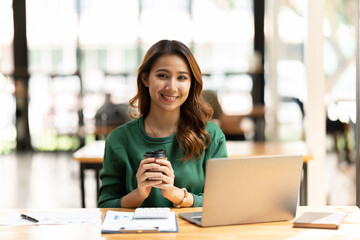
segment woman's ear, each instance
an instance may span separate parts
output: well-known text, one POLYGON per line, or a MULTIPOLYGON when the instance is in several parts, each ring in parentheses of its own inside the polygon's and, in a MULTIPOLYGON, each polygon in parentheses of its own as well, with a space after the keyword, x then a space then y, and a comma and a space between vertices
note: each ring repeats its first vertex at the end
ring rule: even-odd
POLYGON ((143 83, 147 88, 149 86, 148 81, 148 74, 146 73, 141 73, 141 76, 140 76, 143 83))

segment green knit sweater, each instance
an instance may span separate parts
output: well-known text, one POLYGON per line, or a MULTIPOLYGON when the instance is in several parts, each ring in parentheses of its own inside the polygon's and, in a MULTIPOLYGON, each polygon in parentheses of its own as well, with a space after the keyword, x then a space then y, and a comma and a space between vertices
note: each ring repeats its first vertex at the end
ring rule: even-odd
MULTIPOLYGON (((211 122, 207 122, 206 127, 206 131, 210 134, 211 140, 209 146, 198 160, 191 159, 186 162, 180 161, 186 153, 180 148, 176 139, 175 134, 162 138, 153 138, 148 136, 145 131, 143 125, 143 118, 141 117, 118 127, 107 137, 105 146, 103 168, 100 173, 100 177, 102 182, 98 207, 105 208, 117 208, 121 207, 121 198, 137 188, 137 183, 136 174, 140 163, 144 158, 144 153, 148 151, 153 151, 161 149, 165 149, 168 155, 168 160, 171 162, 175 175, 174 185, 180 188, 186 188, 194 197, 194 207, 200 207, 203 203, 203 195, 205 168, 207 160, 211 158, 216 158, 227 157, 226 143, 224 134, 218 126, 211 122)), ((173 207, 172 202, 162 196, 160 189, 152 188, 151 192, 147 199, 142 203, 141 207, 173 207)))

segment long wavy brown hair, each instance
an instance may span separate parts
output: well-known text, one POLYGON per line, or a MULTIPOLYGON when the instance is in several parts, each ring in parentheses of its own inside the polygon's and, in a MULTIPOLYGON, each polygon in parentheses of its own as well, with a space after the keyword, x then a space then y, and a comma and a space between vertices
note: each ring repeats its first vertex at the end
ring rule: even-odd
POLYGON ((161 40, 153 45, 146 53, 137 73, 137 94, 129 102, 131 107, 139 109, 139 117, 143 116, 145 118, 148 114, 150 110, 150 102, 151 100, 148 88, 143 84, 141 77, 143 73, 149 75, 153 65, 160 56, 165 55, 177 55, 183 58, 187 63, 191 71, 191 86, 188 97, 181 107, 180 112, 180 120, 179 118, 176 134, 176 139, 185 152, 185 157, 181 160, 187 161, 193 157, 198 160, 210 143, 210 136, 205 130, 206 121, 211 119, 213 112, 212 108, 203 98, 201 94, 202 92, 203 84, 201 71, 191 51, 187 46, 180 42, 175 40, 161 40))

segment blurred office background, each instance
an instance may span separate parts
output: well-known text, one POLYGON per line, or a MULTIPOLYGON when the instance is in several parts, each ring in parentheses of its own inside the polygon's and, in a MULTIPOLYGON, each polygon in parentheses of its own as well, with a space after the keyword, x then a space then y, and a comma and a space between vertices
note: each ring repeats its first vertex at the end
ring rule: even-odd
MULTIPOLYGON (((215 93, 223 113, 229 116, 242 116, 238 124, 241 131, 234 134, 235 140, 256 141, 294 141, 305 140, 305 113, 307 93, 307 75, 304 60, 304 47, 307 31, 306 18, 306 1, 296 0, 259 1, 255 0, 50 0, 1 0, 0 5, 0 200, 0 208, 49 207, 80 207, 79 166, 72 158, 72 153, 80 147, 106 135, 96 132, 96 114, 109 95, 113 104, 127 103, 136 91, 136 71, 146 51, 152 44, 161 39, 177 39, 188 45, 193 52, 204 74, 204 89, 215 93), (272 35, 271 26, 277 26, 276 50, 276 80, 271 78, 269 49, 269 40, 272 35), (14 41, 25 30, 20 24, 26 21, 26 43, 14 41), (272 88, 271 81, 276 81, 276 89, 272 88), (26 45, 26 54, 21 54, 22 49, 26 45), (26 19, 22 10, 26 4, 26 19), (274 105, 274 95, 278 100, 274 105)), ((356 52, 355 1, 338 1, 324 0, 323 45, 324 69, 326 80, 324 104, 326 111, 326 191, 328 204, 355 204, 355 102, 356 52)), ((95 190, 92 172, 87 172, 86 184, 91 206, 95 208, 95 190)))

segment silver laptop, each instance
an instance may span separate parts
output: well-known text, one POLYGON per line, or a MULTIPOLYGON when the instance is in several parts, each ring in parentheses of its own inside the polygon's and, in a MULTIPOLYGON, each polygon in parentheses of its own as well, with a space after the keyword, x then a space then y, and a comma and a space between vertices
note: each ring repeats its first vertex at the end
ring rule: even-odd
POLYGON ((290 220, 294 218, 296 213, 298 197, 302 173, 303 156, 257 156, 255 157, 220 159, 212 159, 208 160, 206 168, 203 207, 203 212, 178 213, 178 215, 182 218, 203 227, 225 225, 253 223, 260 222, 279 221, 290 220))

